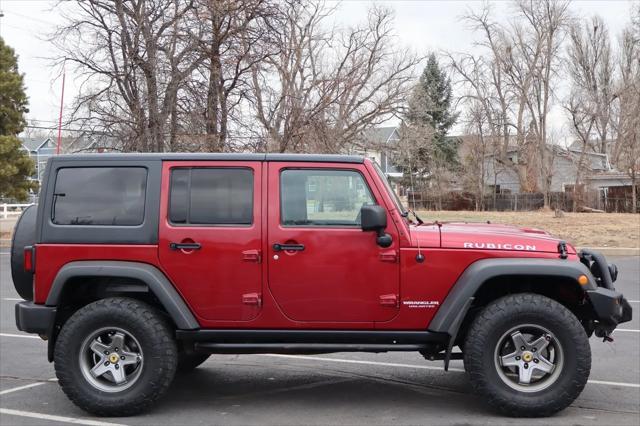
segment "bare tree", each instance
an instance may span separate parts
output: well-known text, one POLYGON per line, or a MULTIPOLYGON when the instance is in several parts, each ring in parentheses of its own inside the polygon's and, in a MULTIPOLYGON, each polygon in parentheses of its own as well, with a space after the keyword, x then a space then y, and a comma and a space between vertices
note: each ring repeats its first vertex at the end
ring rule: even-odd
POLYGON ((477 99, 482 99, 481 104, 494 133, 502 139, 498 158, 500 162, 517 173, 521 190, 527 192, 542 190, 547 206, 551 181, 552 163, 548 148, 548 118, 557 81, 557 72, 560 56, 560 49, 569 17, 567 1, 544 0, 539 2, 522 0, 515 3, 516 17, 507 27, 496 22, 491 18, 491 11, 488 5, 479 12, 472 12, 464 18, 471 28, 481 34, 483 39, 477 44, 488 52, 488 59, 484 60, 466 54, 459 58, 452 57, 452 65, 459 73, 464 83, 474 92, 477 99), (490 86, 490 98, 486 98, 479 90, 479 84, 474 81, 470 72, 479 62, 483 69, 484 84, 490 86), (507 154, 514 146, 518 149, 517 155, 511 156, 507 154))
POLYGON ((620 108, 618 121, 616 125, 618 133, 617 151, 618 155, 617 162, 620 169, 626 173, 631 178, 632 202, 632 212, 637 213, 638 197, 638 181, 640 177, 640 115, 637 111, 640 111, 640 4, 635 4, 631 24, 623 30, 620 40, 620 72, 621 76, 618 91, 620 108))
POLYGON ((406 51, 397 49, 392 32, 392 12, 375 6, 370 10, 366 24, 346 30, 328 29, 328 18, 335 11, 322 3, 287 0, 284 5, 276 41, 282 50, 253 67, 251 100, 263 132, 269 141, 268 150, 283 152, 287 151, 340 152, 360 135, 364 129, 378 125, 397 113, 413 83, 413 72, 420 59, 406 51))
POLYGON ((587 21, 583 22, 576 20, 572 23, 569 33, 570 37, 567 53, 567 71, 570 83, 570 93, 563 106, 571 120, 572 134, 580 141, 581 151, 576 166, 577 170, 573 187, 573 211, 577 210, 581 202, 580 193, 584 173, 587 169, 586 154, 593 151, 608 154, 608 143, 612 135, 612 123, 616 96, 614 92, 614 69, 608 29, 600 17, 596 16, 587 21))
POLYGON ((76 100, 72 120, 81 125, 97 128, 119 135, 125 150, 162 151, 167 150, 166 139, 169 120, 174 112, 179 89, 184 81, 202 61, 194 52, 194 38, 179 22, 194 12, 193 1, 181 0, 88 0, 70 5, 60 4, 66 22, 50 38, 62 53, 58 60, 76 64, 77 74, 83 77, 80 93, 76 100))
POLYGON ((209 151, 223 151, 237 148, 228 140, 230 132, 234 130, 238 131, 242 124, 240 117, 242 108, 248 108, 245 103, 251 82, 251 69, 271 55, 277 52, 280 48, 271 38, 278 12, 275 3, 269 0, 196 0, 196 21, 191 24, 200 28, 195 34, 202 35, 198 42, 197 50, 203 59, 190 80, 186 82, 183 98, 179 105, 182 123, 193 137, 187 139, 193 148, 209 151))

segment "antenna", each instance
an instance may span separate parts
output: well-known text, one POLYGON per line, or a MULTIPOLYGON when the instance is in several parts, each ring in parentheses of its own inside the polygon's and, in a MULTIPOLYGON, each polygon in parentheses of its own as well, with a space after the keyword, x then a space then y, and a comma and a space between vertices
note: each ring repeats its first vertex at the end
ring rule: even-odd
MULTIPOLYGON (((418 225, 423 221, 419 220, 415 212, 416 207, 414 182, 413 175, 413 163, 412 158, 413 157, 409 156, 410 174, 411 196, 411 209, 415 219, 418 225)), ((424 262, 425 258, 421 251, 420 241, 418 237, 416 237, 416 240, 418 252, 416 256, 416 262, 420 263, 424 262)))

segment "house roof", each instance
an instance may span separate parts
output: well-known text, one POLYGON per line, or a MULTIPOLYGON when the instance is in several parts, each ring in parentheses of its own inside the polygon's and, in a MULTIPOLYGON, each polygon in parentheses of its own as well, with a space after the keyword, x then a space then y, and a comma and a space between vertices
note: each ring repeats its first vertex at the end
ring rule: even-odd
POLYGON ((40 147, 49 141, 50 141, 50 138, 30 138, 20 137, 19 139, 24 147, 31 152, 37 151, 40 147))
MULTIPOLYGON (((600 144, 601 144, 600 140, 589 140, 587 143, 587 147, 586 152, 599 153, 600 149, 600 144)), ((583 146, 583 141, 573 141, 568 147, 569 150, 577 152, 582 152, 583 146)), ((616 140, 605 140, 605 146, 606 152, 609 153, 612 147, 616 140)))
MULTIPOLYGON (((591 152, 584 152, 584 162, 583 164, 587 166, 587 168, 593 171, 607 171, 611 168, 608 161, 608 157, 606 154, 602 154, 591 152)), ((557 155, 570 157, 573 162, 577 164, 579 163, 583 152, 578 152, 571 150, 561 150, 557 155)))
POLYGON ((384 144, 388 143, 391 137, 397 130, 397 126, 391 126, 387 127, 377 127, 368 129, 363 132, 363 138, 366 143, 371 144, 384 144))

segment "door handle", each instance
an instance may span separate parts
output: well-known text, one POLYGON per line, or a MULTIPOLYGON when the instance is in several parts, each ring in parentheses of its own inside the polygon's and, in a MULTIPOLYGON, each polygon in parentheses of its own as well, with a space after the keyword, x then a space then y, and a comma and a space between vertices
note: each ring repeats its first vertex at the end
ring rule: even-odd
POLYGON ((275 243, 272 247, 274 251, 303 251, 306 247, 302 244, 286 244, 275 243))
POLYGON ((200 243, 180 243, 170 242, 168 247, 172 250, 198 250, 202 247, 200 243))

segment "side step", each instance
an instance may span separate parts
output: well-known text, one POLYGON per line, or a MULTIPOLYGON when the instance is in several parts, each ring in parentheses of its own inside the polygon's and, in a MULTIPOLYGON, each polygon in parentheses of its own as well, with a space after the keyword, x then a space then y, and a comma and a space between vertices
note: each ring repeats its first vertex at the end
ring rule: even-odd
POLYGON ((285 354, 347 352, 371 352, 375 353, 393 351, 426 351, 432 346, 425 344, 352 344, 320 343, 220 343, 196 342, 194 345, 194 350, 201 353, 222 354, 251 354, 272 353, 285 354))
POLYGON ((289 343, 296 344, 338 344, 342 346, 352 344, 360 345, 365 344, 387 345, 392 346, 407 344, 425 345, 431 343, 447 343, 449 338, 449 334, 426 331, 399 331, 377 330, 295 330, 287 329, 283 330, 263 329, 202 329, 198 330, 176 330, 176 339, 188 341, 213 343, 270 344, 280 345, 289 343))

